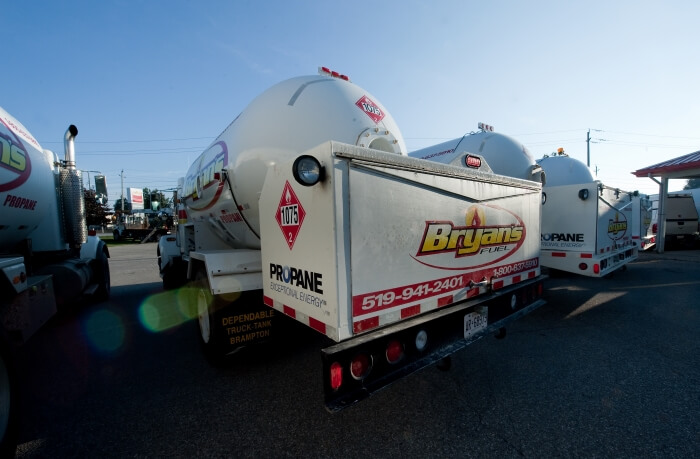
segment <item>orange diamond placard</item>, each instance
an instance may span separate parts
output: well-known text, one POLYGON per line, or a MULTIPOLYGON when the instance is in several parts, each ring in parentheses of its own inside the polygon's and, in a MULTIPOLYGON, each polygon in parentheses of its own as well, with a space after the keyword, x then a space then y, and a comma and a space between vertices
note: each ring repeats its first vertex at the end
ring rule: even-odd
POLYGON ((276 219, 281 229, 290 250, 292 249, 301 227, 306 213, 290 184, 289 181, 286 181, 277 211, 276 219))

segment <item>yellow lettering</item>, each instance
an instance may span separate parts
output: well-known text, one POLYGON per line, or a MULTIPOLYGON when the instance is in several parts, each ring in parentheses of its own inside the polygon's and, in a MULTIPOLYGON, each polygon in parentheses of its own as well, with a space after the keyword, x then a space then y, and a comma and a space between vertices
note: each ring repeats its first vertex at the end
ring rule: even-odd
POLYGON ((457 252, 459 255, 470 254, 477 252, 481 244, 482 235, 485 229, 479 228, 475 230, 473 229, 468 229, 463 240, 463 246, 457 252))
POLYGON ((511 230, 509 240, 504 242, 516 242, 521 240, 522 239, 522 235, 523 227, 513 227, 511 230))
POLYGON ((21 172, 26 169, 26 161, 25 152, 15 145, 13 145, 10 152, 10 161, 9 165, 14 168, 21 172))
POLYGON ((449 240, 447 247, 447 249, 451 250, 455 249, 458 245, 459 240, 465 236, 467 230, 461 229, 463 230, 453 230, 450 235, 449 240))
POLYGON ((434 224, 429 224, 426 230, 423 244, 420 251, 425 252, 439 251, 443 250, 447 247, 449 240, 449 236, 452 226, 451 224, 442 224, 432 223, 434 224))
POLYGON ((9 141, 4 138, 0 137, 0 161, 1 163, 9 165, 10 163, 11 145, 9 141))

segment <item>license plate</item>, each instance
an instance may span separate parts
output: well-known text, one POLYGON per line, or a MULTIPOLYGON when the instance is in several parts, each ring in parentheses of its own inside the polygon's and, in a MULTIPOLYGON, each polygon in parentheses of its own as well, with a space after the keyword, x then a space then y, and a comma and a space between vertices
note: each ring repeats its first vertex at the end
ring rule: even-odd
POLYGON ((487 327, 487 311, 484 307, 484 310, 472 312, 465 315, 464 320, 464 337, 469 338, 473 336, 480 331, 487 327))

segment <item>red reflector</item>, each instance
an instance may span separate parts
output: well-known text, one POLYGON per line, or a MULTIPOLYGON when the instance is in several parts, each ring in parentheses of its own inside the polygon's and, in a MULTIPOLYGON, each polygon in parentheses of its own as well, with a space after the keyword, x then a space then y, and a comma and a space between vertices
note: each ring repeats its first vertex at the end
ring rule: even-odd
POLYGON ((552 252, 552 256, 555 257, 566 257, 566 253, 562 252, 552 252))
POLYGON ((408 307, 401 310, 401 317, 402 319, 417 315, 420 313, 420 305, 416 305, 414 306, 408 307))
POLYGON ((294 318, 296 318, 296 311, 292 308, 286 305, 283 305, 283 312, 288 316, 294 318))
POLYGON ((350 373, 354 379, 359 380, 365 378, 369 372, 371 368, 371 360, 369 356, 365 354, 358 354, 352 361, 350 365, 350 373))
POLYGON ((356 334, 379 326, 379 318, 377 317, 361 320, 353 323, 353 330, 356 334))
POLYGON ((589 266, 585 263, 580 263, 579 265, 579 269, 582 270, 586 270, 588 267, 589 266))
POLYGON ((330 368, 330 385, 333 390, 337 390, 342 384, 342 366, 338 362, 334 362, 330 368))
POLYGON ((453 295, 449 295, 442 297, 438 298, 437 302, 437 306, 440 307, 446 306, 453 303, 454 299, 453 295))
POLYGON ((583 253, 579 256, 582 258, 592 258, 592 254, 588 253, 583 253))
POLYGON ((403 357, 404 351, 404 347, 402 343, 395 340, 390 342, 387 346, 386 351, 386 358, 388 363, 393 364, 399 361, 403 357))
POLYGON ((309 326, 319 332, 323 334, 326 334, 326 324, 316 319, 309 317, 309 326))
POLYGON ((543 284, 541 283, 539 283, 537 287, 537 294, 538 296, 542 296, 543 294, 543 284))
POLYGON ((467 155, 465 158, 465 165, 469 167, 475 168, 479 168, 481 165, 481 159, 478 157, 467 155))
POLYGON ((97 230, 92 229, 88 230, 88 235, 91 236, 96 236, 97 232, 95 231, 97 230))
POLYGON ((595 274, 599 274, 600 272, 600 267, 597 263, 593 265, 593 270, 595 274))

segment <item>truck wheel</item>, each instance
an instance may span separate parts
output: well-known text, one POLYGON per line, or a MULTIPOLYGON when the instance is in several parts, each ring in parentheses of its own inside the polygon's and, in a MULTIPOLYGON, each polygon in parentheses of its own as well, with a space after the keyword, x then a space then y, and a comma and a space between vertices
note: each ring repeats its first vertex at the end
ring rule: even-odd
POLYGON ((100 251, 95 263, 97 271, 98 287, 95 293, 95 297, 97 301, 105 301, 109 298, 111 287, 109 264, 107 253, 105 249, 100 251))
POLYGON ((196 293, 196 300, 198 319, 200 341, 206 357, 212 364, 220 364, 225 357, 224 352, 225 347, 223 341, 223 331, 219 325, 221 315, 219 310, 220 306, 219 301, 216 296, 211 294, 206 274, 203 270, 199 270, 196 275, 195 279, 196 293))
POLYGON ((16 388, 11 368, 8 352, 0 342, 0 457, 14 457, 16 452, 17 432, 17 403, 16 388))

